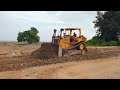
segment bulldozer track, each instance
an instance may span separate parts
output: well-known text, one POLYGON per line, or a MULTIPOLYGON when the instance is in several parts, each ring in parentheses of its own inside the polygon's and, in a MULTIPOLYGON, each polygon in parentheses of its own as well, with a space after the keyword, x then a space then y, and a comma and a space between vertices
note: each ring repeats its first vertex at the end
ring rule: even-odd
POLYGON ((71 47, 69 47, 64 49, 65 51, 75 48, 81 44, 82 43, 79 43, 71 47))

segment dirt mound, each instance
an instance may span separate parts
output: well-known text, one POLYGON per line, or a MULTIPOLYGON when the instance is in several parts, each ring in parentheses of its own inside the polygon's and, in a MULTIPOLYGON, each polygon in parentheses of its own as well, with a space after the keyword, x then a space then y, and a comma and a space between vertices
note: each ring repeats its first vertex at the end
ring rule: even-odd
POLYGON ((57 44, 47 43, 43 43, 40 48, 32 52, 30 57, 32 58, 39 59, 44 59, 53 58, 57 56, 58 55, 58 51, 59 45, 57 44))
MULTIPOLYGON (((57 44, 47 43, 43 43, 40 48, 36 50, 31 53, 30 57, 34 59, 44 59, 57 58, 58 54, 59 45, 57 44)), ((91 58, 96 56, 97 54, 98 58, 101 54, 101 53, 105 52, 103 53, 107 52, 105 53, 112 51, 116 51, 120 50, 120 47, 110 46, 112 47, 87 47, 88 53, 87 51, 87 55, 85 55, 85 57, 89 57, 90 55, 91 58)), ((84 55, 80 56, 83 57, 84 57, 84 55)))

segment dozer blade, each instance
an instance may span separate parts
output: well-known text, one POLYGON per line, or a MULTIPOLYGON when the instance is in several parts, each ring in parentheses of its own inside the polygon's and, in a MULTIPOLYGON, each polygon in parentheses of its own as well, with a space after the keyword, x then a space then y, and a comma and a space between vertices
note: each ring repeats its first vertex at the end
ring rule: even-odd
POLYGON ((61 57, 62 55, 62 49, 58 44, 52 43, 44 43, 40 46, 42 47, 38 49, 35 51, 31 53, 33 54, 31 54, 33 58, 40 59, 46 59, 53 58, 58 56, 61 57))

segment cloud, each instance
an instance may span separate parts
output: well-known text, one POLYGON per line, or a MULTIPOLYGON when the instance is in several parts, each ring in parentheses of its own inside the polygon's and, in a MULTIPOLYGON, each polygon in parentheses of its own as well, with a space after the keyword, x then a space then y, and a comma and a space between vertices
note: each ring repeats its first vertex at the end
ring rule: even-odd
POLYGON ((33 22, 46 23, 64 23, 61 21, 59 21, 57 17, 54 17, 54 15, 52 16, 49 15, 47 11, 9 11, 5 13, 6 16, 12 18, 14 20, 18 20, 29 21, 33 22))
POLYGON ((49 28, 54 29, 52 28, 60 29, 62 26, 62 28, 71 27, 77 27, 82 29, 82 31, 83 35, 84 35, 89 39, 90 39, 95 35, 95 31, 93 21, 95 20, 96 12, 97 11, 59 11, 61 12, 57 12, 56 15, 58 19, 59 20, 65 23, 63 24, 55 25, 51 26, 50 24, 49 28))
POLYGON ((83 32, 83 36, 84 34, 88 39, 92 38, 95 34, 94 24, 92 23, 95 19, 96 13, 96 11, 0 11, 0 40, 10 40, 15 41, 18 39, 16 38, 19 31, 24 31, 30 29, 30 27, 36 27, 39 31, 40 32, 39 34, 41 38, 41 41, 51 41, 51 38, 53 33, 53 29, 55 29, 55 28, 59 30, 61 28, 71 27, 75 27, 82 28, 83 32))
POLYGON ((67 23, 80 23, 84 22, 89 18, 90 19, 91 17, 91 20, 94 16, 96 12, 94 11, 69 11, 65 12, 58 12, 58 18, 63 21, 67 23), (93 16, 92 17, 92 15, 93 15, 93 16))

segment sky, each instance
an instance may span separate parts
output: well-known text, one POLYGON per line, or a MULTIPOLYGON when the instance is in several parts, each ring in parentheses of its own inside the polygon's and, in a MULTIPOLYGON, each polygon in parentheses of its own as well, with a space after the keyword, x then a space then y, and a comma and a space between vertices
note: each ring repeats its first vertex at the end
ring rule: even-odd
POLYGON ((17 41, 17 37, 19 32, 24 32, 22 31, 30 30, 31 27, 34 27, 38 29, 39 31, 38 37, 39 35, 40 37, 40 41, 43 42, 51 42, 53 33, 54 28, 55 29, 57 29, 57 34, 61 28, 71 28, 69 27, 76 28, 81 28, 82 32, 82 36, 83 34, 88 40, 92 38, 92 37, 96 35, 96 31, 94 27, 93 21, 96 20, 95 16, 97 15, 96 11, 0 11, 0 41, 17 41))

